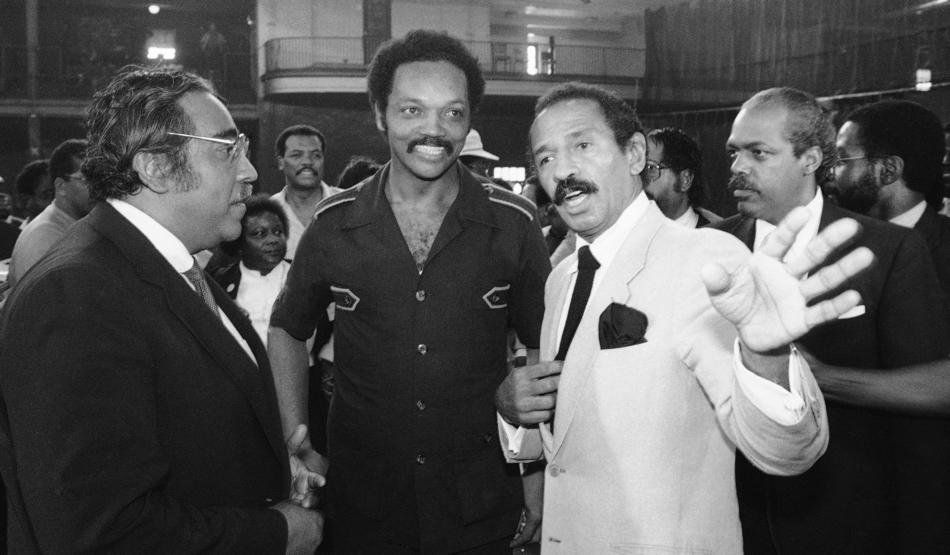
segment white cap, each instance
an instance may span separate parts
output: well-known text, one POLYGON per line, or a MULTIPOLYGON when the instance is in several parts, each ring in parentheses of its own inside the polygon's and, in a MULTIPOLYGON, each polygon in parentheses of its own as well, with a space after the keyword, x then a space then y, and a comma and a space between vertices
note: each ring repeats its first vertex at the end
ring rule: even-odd
POLYGON ((499 157, 491 153, 484 150, 481 138, 479 134, 475 129, 471 129, 468 134, 465 141, 464 146, 459 156, 473 156, 495 161, 499 161, 499 157))

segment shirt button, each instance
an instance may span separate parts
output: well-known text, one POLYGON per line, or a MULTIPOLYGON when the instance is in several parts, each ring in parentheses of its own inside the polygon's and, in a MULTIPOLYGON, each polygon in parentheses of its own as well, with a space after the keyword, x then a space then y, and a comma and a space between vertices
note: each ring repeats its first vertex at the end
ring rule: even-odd
POLYGON ((559 475, 562 471, 562 469, 556 465, 550 465, 548 468, 550 476, 553 477, 558 477, 559 475))
POLYGON ((424 344, 420 344, 417 346, 417 350, 420 354, 425 355, 427 352, 427 346, 424 344))
POLYGON ((425 290, 417 290, 415 294, 416 299, 420 302, 424 301, 427 297, 427 294, 425 290))
POLYGON ((417 400, 416 404, 417 408, 421 411, 426 409, 426 403, 422 400, 417 400))
POLYGON ((421 454, 417 454, 416 459, 417 464, 420 465, 424 465, 426 461, 426 458, 424 454, 420 453, 421 454))

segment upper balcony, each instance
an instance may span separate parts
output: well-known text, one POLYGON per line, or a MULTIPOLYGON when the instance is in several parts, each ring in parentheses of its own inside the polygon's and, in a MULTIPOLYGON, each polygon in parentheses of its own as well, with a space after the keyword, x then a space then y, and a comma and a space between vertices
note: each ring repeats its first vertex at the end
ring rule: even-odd
MULTIPOLYGON (((154 64, 155 61, 129 55, 123 52, 114 52, 95 56, 83 55, 75 50, 51 46, 37 47, 37 71, 35 77, 28 75, 27 48, 23 45, 0 45, 0 115, 20 115, 26 107, 31 113, 49 116, 82 117, 93 94, 108 83, 118 69, 129 63, 154 64), (31 78, 36 84, 31 88, 31 78)), ((256 118, 256 92, 254 86, 256 76, 252 74, 251 57, 247 52, 230 51, 225 53, 220 66, 213 75, 204 69, 186 64, 182 67, 211 78, 220 94, 227 99, 236 117, 256 118)), ((169 65, 177 62, 161 62, 169 65)))
MULTIPOLYGON (((575 45, 557 45, 504 41, 466 41, 466 45, 478 59, 486 80, 486 95, 540 96, 555 82, 579 80, 608 86, 629 99, 640 98, 641 82, 645 65, 645 50, 632 48, 575 45)), ((273 39, 266 42, 264 48, 263 92, 265 96, 293 93, 366 93, 367 66, 380 42, 360 37, 293 37, 273 39)))

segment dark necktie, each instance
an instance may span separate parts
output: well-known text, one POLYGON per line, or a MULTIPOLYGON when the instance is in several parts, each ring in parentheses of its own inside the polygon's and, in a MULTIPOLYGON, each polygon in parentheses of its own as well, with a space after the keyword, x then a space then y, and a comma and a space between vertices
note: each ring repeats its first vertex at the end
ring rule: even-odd
POLYGON ((573 291, 564 328, 555 360, 562 361, 565 357, 581 320, 592 289, 595 274, 600 265, 591 253, 589 246, 583 246, 578 251, 578 272, 573 291))
POLYGON ((214 299, 211 291, 205 279, 203 272, 195 259, 191 268, 182 274, 194 285, 196 291, 202 298, 205 303, 212 311, 215 315, 219 314, 217 305, 214 299))

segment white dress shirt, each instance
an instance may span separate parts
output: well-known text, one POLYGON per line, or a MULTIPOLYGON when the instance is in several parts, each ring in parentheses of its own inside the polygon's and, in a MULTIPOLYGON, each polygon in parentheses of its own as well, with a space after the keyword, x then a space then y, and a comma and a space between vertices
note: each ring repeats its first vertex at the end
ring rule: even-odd
POLYGON ((674 220, 674 222, 688 228, 696 228, 697 224, 699 221, 699 214, 689 205, 684 213, 674 220))
MULTIPOLYGON (((282 190, 270 197, 279 203, 284 210, 287 216, 289 229, 287 231, 287 247, 286 256, 293 261, 298 244, 304 232, 311 222, 312 218, 307 219, 307 221, 301 221, 292 207, 287 200, 286 196, 287 192, 286 185, 282 190)), ((336 187, 330 186, 321 180, 322 200, 343 190, 336 187)))
POLYGON ((925 212, 927 205, 926 201, 920 201, 919 203, 910 209, 890 219, 890 222, 906 228, 913 228, 918 222, 925 212))
MULTIPOLYGON (((184 273, 192 267, 196 259, 190 254, 184 244, 172 233, 149 215, 125 201, 114 199, 107 199, 108 203, 114 208, 145 236, 192 290, 196 290, 194 286, 184 273)), ((256 365, 257 361, 247 342, 240 334, 222 309, 218 311, 222 323, 256 365)))
POLYGON ((241 281, 234 301, 247 312, 251 323, 265 345, 267 344, 267 335, 270 317, 274 303, 282 288, 290 268, 290 263, 282 261, 264 276, 260 271, 248 268, 243 262, 239 262, 239 268, 241 275, 241 281))

